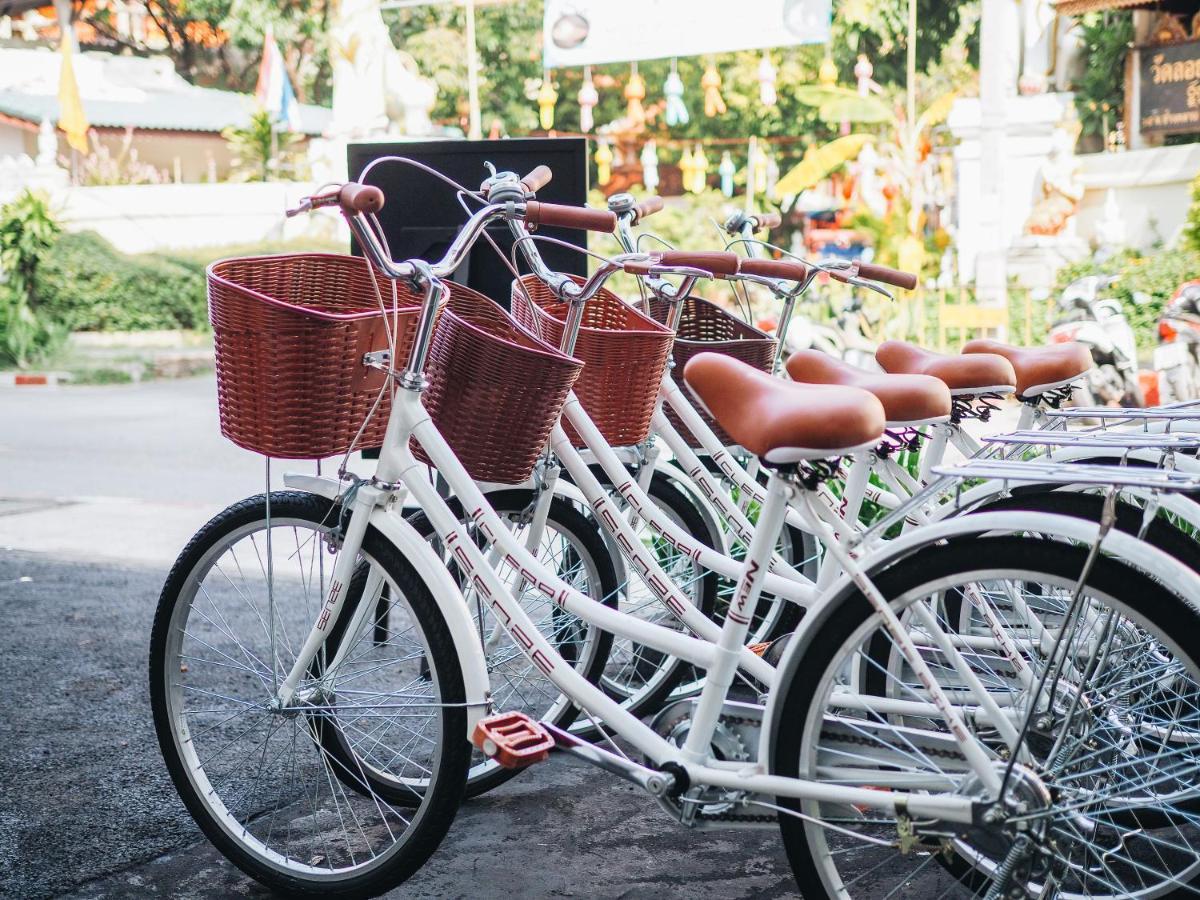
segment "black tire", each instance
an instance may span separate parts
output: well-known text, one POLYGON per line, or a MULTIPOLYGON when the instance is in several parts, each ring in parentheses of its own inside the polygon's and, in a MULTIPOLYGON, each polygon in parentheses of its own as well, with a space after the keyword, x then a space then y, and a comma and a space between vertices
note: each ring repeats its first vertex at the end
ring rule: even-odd
MULTIPOLYGON (((811 622, 801 634, 781 678, 770 751, 770 773, 791 778, 800 777, 801 751, 821 738, 806 733, 812 717, 821 715, 825 698, 817 696, 831 672, 842 671, 846 643, 875 616, 866 598, 856 588, 848 588, 838 600, 822 608, 819 621, 811 622)), ((924 586, 943 578, 970 577, 978 571, 1013 571, 1068 583, 1080 576, 1088 548, 1015 537, 958 537, 942 545, 928 546, 870 577, 885 597, 896 598, 911 593, 919 596, 924 586)), ((1108 557, 1099 557, 1089 575, 1087 584, 1096 592, 1119 601, 1171 641, 1195 674, 1200 656, 1200 628, 1180 628, 1180 622, 1195 623, 1196 614, 1187 603, 1144 574, 1108 557)), ((785 850, 800 892, 807 898, 832 897, 820 874, 817 860, 827 858, 827 850, 811 846, 803 819, 781 812, 779 819, 785 850)), ((947 868, 970 890, 978 887, 970 880, 981 877, 956 856, 947 868)), ((776 802, 785 809, 800 812, 803 802, 780 797, 776 802)), ((875 859, 861 856, 855 862, 865 870, 875 871, 875 859)), ((887 889, 868 881, 863 888, 867 894, 887 889)), ((903 879, 898 852, 891 861, 903 879)), ((1139 828, 1144 824, 1135 819, 1120 827, 1139 828)), ((923 886, 909 883, 906 888, 920 895, 923 886)), ((1180 893, 1193 893, 1192 886, 1184 884, 1180 893)), ((876 868, 887 873, 887 859, 876 868)))
MULTIPOLYGON (((373 528, 367 528, 362 551, 397 587, 411 608, 439 694, 441 738, 431 770, 432 789, 425 792, 402 841, 364 872, 334 879, 304 876, 271 864, 235 839, 202 800, 181 751, 179 736, 172 720, 169 676, 189 668, 168 657, 173 633, 183 632, 176 618, 181 602, 190 605, 190 594, 219 558, 216 554, 222 543, 266 520, 266 496, 258 495, 231 506, 207 523, 188 544, 172 568, 159 600, 150 643, 149 672, 151 706, 162 755, 181 799, 205 835, 234 865, 275 891, 287 896, 366 897, 385 893, 416 873, 443 840, 461 802, 472 748, 466 739, 467 720, 463 679, 454 642, 433 595, 406 558, 373 528)), ((272 520, 292 520, 318 527, 335 522, 338 511, 329 500, 301 492, 272 492, 270 501, 272 520)), ((312 716, 305 712, 294 717, 303 735, 312 716)), ((187 743, 197 736, 188 731, 187 743)))
MULTIPOLYGON (((564 498, 555 496, 551 501, 547 522, 559 533, 570 535, 590 557, 595 567, 599 583, 595 599, 612 608, 618 608, 618 577, 606 544, 595 523, 564 498)), ((612 646, 613 636, 589 624, 588 628, 593 632, 594 650, 581 668, 577 665, 578 659, 570 654, 575 644, 560 645, 560 652, 590 683, 599 684, 612 646)), ((484 794, 517 776, 523 771, 491 765, 477 775, 474 767, 468 777, 465 796, 471 798, 484 794)), ((520 513, 528 508, 534 497, 533 492, 526 489, 508 489, 489 493, 486 498, 501 518, 520 513)), ((576 719, 581 711, 574 703, 558 703, 559 711, 549 719, 557 727, 567 729, 576 719)), ((434 529, 424 512, 417 512, 408 519, 417 532, 427 539, 434 538, 434 529)), ((447 502, 454 514, 461 517, 461 503, 452 499, 447 502)), ((462 576, 458 566, 452 562, 449 567, 452 574, 461 582, 462 576)), ((475 753, 476 763, 482 763, 483 755, 475 753)), ((581 621, 570 616, 571 623, 581 621)))
MULTIPOLYGON (((1105 500, 1101 495, 1046 488, 1034 485, 1015 489, 1012 496, 997 498, 971 510, 970 514, 1017 510, 1061 515, 1093 522, 1101 522, 1105 500)), ((1136 536, 1191 568, 1196 569, 1200 562, 1200 542, 1162 517, 1156 517, 1142 533, 1144 510, 1130 503, 1118 500, 1115 507, 1116 513, 1115 529, 1136 536)))

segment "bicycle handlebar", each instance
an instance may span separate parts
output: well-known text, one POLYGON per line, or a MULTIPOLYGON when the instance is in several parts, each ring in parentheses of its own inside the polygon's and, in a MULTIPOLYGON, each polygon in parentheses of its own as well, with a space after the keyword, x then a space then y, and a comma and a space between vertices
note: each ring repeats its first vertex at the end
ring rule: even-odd
POLYGON ((635 224, 648 217, 660 211, 664 208, 664 202, 662 198, 658 196, 650 196, 640 201, 633 207, 635 224))
POLYGON ((547 165, 538 165, 530 172, 520 179, 522 185, 524 185, 529 192, 535 194, 551 182, 553 175, 552 171, 547 165))
POLYGON ((778 212, 757 213, 751 217, 756 222, 759 229, 771 229, 779 227, 782 223, 782 215, 778 212))
POLYGON ((385 203, 385 197, 382 191, 378 187, 354 182, 348 182, 342 186, 337 195, 338 202, 344 212, 350 215, 361 213, 378 213, 383 207, 385 203))
POLYGON ((917 286, 918 276, 914 274, 879 265, 859 263, 857 271, 858 277, 885 283, 906 290, 912 290, 917 286))
POLYGON ((612 211, 530 201, 525 206, 524 220, 531 226, 547 225, 610 233, 616 228, 617 220, 612 211))
POLYGON ((790 260, 781 260, 754 258, 747 258, 740 261, 739 274, 799 282, 804 282, 808 276, 809 268, 804 263, 790 260))

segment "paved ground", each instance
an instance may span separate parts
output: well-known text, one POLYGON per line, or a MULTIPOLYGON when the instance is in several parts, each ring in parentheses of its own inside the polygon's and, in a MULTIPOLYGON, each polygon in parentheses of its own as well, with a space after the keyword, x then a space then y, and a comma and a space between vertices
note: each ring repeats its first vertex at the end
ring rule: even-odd
MULTIPOLYGON (((220 438, 216 425, 214 383, 203 379, 129 386, 0 392, 0 610, 7 646, 0 658, 0 682, 8 687, 0 704, 0 897, 260 897, 263 891, 228 864, 202 839, 176 797, 162 766, 150 722, 145 671, 151 616, 165 572, 182 544, 213 512, 263 486, 261 461, 220 438)), ((691 833, 674 824, 631 787, 569 762, 556 759, 463 809, 445 845, 420 875, 395 896, 781 897, 795 894, 776 830, 691 833)), ((911 897, 936 896, 942 887, 912 884, 911 897)))
MULTIPOLYGON (((0 682, 10 686, 0 712, 0 897, 136 897, 151 895, 193 898, 264 895, 204 841, 173 792, 158 754, 150 720, 145 671, 149 625, 165 571, 186 539, 218 509, 263 487, 262 461, 219 437, 215 411, 215 385, 210 378, 136 385, 0 392, 0 616, 7 625, 9 651, 0 655, 0 682)), ((511 896, 787 896, 795 890, 775 830, 694 834, 677 827, 633 789, 569 761, 556 760, 462 809, 448 840, 424 871, 396 896, 453 897, 503 891, 511 896)))

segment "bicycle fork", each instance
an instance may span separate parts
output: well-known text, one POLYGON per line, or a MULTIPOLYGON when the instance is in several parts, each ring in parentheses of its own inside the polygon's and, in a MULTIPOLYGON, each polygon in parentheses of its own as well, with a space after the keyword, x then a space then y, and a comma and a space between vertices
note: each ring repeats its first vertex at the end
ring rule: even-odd
MULTIPOLYGON (((329 632, 341 614, 372 512, 386 493, 373 485, 362 485, 355 491, 349 519, 322 608, 288 674, 279 687, 273 703, 276 709, 283 709, 293 705, 299 684, 328 637, 329 632)), ((361 620, 374 606, 372 599, 382 587, 382 575, 373 567, 351 627, 361 624, 361 620)), ((352 641, 346 638, 325 671, 326 676, 336 670, 352 641)), ((347 630, 348 637, 354 633, 347 630)))

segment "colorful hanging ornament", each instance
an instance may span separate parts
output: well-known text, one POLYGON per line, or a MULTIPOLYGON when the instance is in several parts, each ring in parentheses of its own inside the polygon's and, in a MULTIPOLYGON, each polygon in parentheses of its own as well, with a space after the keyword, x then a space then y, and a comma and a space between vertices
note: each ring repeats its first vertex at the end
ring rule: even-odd
POLYGON ((736 172, 736 168, 729 151, 725 151, 722 156, 718 169, 720 180, 721 190, 725 197, 732 197, 734 190, 734 176, 736 172))
POLYGON ((543 130, 548 131, 552 129, 554 124, 554 108, 558 98, 558 94, 553 85, 549 71, 546 71, 537 95, 537 101, 539 108, 540 123, 543 130))
POLYGON ((606 140, 601 140, 598 144, 594 157, 597 168, 597 184, 606 185, 611 179, 614 156, 613 151, 606 140))
POLYGON ((682 152, 679 164, 681 175, 683 189, 689 193, 693 192, 693 188, 695 176, 695 161, 690 148, 685 146, 682 152))
POLYGON ((694 177, 692 193, 703 193, 707 185, 707 172, 709 163, 707 157, 701 144, 697 144, 693 154, 693 165, 694 177))
POLYGON ((712 117, 725 113, 727 108, 720 92, 722 81, 721 76, 716 67, 715 63, 710 63, 702 76, 701 85, 704 91, 704 107, 706 117, 712 117))
POLYGON ((642 166, 642 180, 647 191, 653 192, 657 189, 659 182, 658 159, 656 141, 650 140, 643 146, 640 156, 640 162, 642 166))
POLYGON ((833 60, 830 56, 826 56, 822 61, 819 68, 818 78, 820 83, 824 86, 831 86, 835 85, 838 79, 838 72, 837 67, 833 60))
POLYGON ((864 54, 859 54, 853 71, 857 82, 857 89, 860 96, 865 97, 870 93, 870 89, 872 84, 873 66, 868 57, 864 54))
POLYGON ((630 122, 634 127, 639 127, 645 123, 645 110, 642 102, 646 96, 646 88, 644 80, 638 71, 637 63, 633 62, 631 66, 631 74, 624 90, 624 95, 627 102, 627 115, 630 122))
POLYGON ((752 176, 753 194, 757 194, 760 192, 766 192, 766 186, 768 182, 768 154, 759 147, 755 155, 752 176))
POLYGON ((765 168, 764 193, 766 198, 773 201, 777 199, 777 186, 780 175, 780 170, 778 162, 773 154, 765 154, 766 161, 765 168))
POLYGON ((760 102, 767 107, 774 107, 778 101, 778 97, 776 84, 777 80, 777 71, 768 52, 764 51, 758 67, 758 76, 760 91, 760 102))
POLYGON ((593 111, 598 102, 598 93, 592 78, 592 71, 590 66, 584 67, 583 82, 577 97, 580 108, 580 128, 585 133, 590 132, 594 125, 593 111))
POLYGON ((688 124, 690 116, 683 100, 684 88, 683 82, 677 71, 677 60, 673 59, 671 63, 671 69, 664 84, 664 92, 666 104, 664 112, 664 118, 668 127, 673 127, 688 124))

